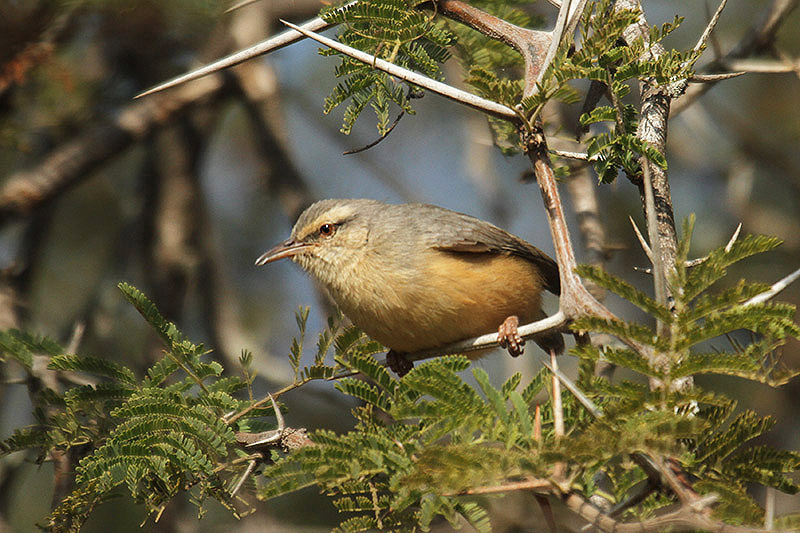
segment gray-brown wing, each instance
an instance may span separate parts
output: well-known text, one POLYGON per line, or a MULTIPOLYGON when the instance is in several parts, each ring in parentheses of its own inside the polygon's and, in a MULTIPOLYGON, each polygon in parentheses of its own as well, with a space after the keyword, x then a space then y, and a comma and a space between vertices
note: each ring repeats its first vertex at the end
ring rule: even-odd
POLYGON ((431 248, 462 253, 509 253, 526 259, 537 265, 542 273, 546 289, 556 295, 560 294, 560 284, 558 266, 556 262, 536 247, 498 227, 486 222, 467 215, 438 208, 435 216, 437 222, 435 231, 425 231, 424 239, 431 248))

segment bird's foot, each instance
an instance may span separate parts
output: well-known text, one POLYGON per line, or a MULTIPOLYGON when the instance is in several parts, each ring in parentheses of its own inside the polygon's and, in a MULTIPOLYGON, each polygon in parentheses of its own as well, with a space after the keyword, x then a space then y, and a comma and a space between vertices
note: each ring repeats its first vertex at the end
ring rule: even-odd
POLYGON ((400 377, 402 377, 408 373, 413 367, 413 362, 406 359, 404 353, 399 353, 393 350, 389 350, 386 355, 386 362, 388 367, 400 377))
POLYGON ((516 357, 524 352, 524 341, 518 332, 519 321, 518 317, 513 315, 508 317, 498 329, 498 342, 501 347, 507 349, 509 353, 512 357, 516 357))

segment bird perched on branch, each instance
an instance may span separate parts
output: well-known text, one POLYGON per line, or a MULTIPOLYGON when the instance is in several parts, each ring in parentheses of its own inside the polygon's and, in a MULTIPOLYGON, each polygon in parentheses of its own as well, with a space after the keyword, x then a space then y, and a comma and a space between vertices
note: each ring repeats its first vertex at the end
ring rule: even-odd
MULTIPOLYGON (((314 203, 301 214, 288 239, 261 255, 255 263, 261 265, 289 257, 319 281, 349 319, 371 337, 389 348, 386 364, 401 376, 414 366, 402 355, 438 348, 457 341, 498 330, 500 343, 514 357, 523 352, 524 343, 517 331, 517 325, 546 317, 541 308, 541 291, 545 289, 557 295, 560 291, 558 266, 549 256, 523 240, 489 223, 464 214, 428 204, 388 204, 368 199, 329 199, 314 203)), ((533 338, 546 352, 563 352, 564 342, 560 333, 546 333, 533 338)))

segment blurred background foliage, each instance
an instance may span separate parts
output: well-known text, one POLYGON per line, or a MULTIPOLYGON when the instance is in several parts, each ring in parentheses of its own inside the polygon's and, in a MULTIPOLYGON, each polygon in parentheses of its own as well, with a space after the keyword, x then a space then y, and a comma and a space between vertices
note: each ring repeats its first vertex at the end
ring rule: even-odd
MULTIPOLYGON (((368 197, 394 202, 425 201, 488 219, 552 253, 552 245, 537 187, 520 182, 529 165, 524 157, 504 157, 493 146, 487 122, 479 114, 430 95, 414 103, 418 114, 404 117, 386 140, 363 153, 345 156, 341 152, 366 145, 377 137, 374 122, 360 120, 349 137, 339 133, 341 110, 325 117, 322 102, 335 84, 334 61, 318 56, 315 43, 302 42, 181 89, 135 101, 131 97, 152 85, 282 30, 278 19, 302 21, 315 16, 321 4, 311 0, 264 0, 226 14, 227 3, 208 0, 0 0, 0 328, 18 327, 74 344, 80 353, 115 359, 142 370, 160 350, 157 340, 115 287, 123 279, 143 289, 194 341, 207 343, 231 373, 241 349, 252 349, 260 376, 255 391, 264 394, 291 379, 286 355, 296 328, 293 312, 301 305, 312 305, 309 331, 321 330, 331 307, 298 268, 287 262, 256 269, 254 259, 274 243, 285 238, 299 212, 313 200, 329 197, 368 197)), ((798 267, 800 256, 800 32, 800 13, 795 9, 781 24, 774 41, 753 48, 745 63, 727 64, 731 70, 758 70, 789 57, 795 71, 750 74, 719 84, 673 118, 667 153, 676 220, 697 213, 693 256, 725 243, 741 221, 744 233, 768 233, 786 241, 777 251, 748 261, 732 275, 771 283, 798 267)), ((337 522, 331 505, 311 491, 256 507, 258 515, 237 523, 222 509, 197 523, 190 508, 172 505, 158 524, 145 527, 155 531, 324 530, 337 522)), ((611 271, 642 288, 651 287, 650 277, 633 268, 648 266, 627 219, 631 215, 643 229, 639 191, 624 179, 597 188, 611 271)), ((53 470, 18 455, 0 460, 0 531, 28 531, 49 512, 53 470)), ((711 385, 737 391, 742 405, 779 418, 769 444, 792 449, 800 447, 797 382, 777 390, 729 379, 711 385)), ((319 385, 285 397, 291 426, 340 430, 351 426, 350 404, 330 387, 319 385)), ((738 46, 775 2, 731 2, 700 65, 738 46)), ((643 2, 650 24, 660 24, 682 14, 687 20, 665 43, 681 50, 692 46, 707 22, 705 4, 662 1, 643 2)), ((32 420, 23 373, 10 365, 0 367, 0 438, 32 420)), ((105 531, 113 519, 115 531, 139 531, 141 512, 123 499, 106 503, 87 524, 86 531, 105 531)), ((479 362, 497 381, 519 369, 531 376, 542 357, 531 345, 525 357, 513 360, 499 354, 479 362)), ((491 504, 502 518, 495 528, 531 527, 530 502, 517 494, 491 504)), ((575 120, 580 108, 551 109, 552 145, 575 120)), ((551 24, 556 11, 545 2, 531 6, 531 16, 551 24)), ((778 514, 800 510, 798 498, 778 494, 778 514)), ((613 312, 636 319, 636 311, 620 301, 609 301, 613 312)), ((463 75, 454 60, 444 68, 447 80, 457 84, 463 75)), ((785 347, 787 364, 800 365, 800 346, 785 347)), ((795 284, 782 299, 800 305, 800 288, 795 284)), ((577 218, 569 214, 574 241, 579 241, 577 218)))

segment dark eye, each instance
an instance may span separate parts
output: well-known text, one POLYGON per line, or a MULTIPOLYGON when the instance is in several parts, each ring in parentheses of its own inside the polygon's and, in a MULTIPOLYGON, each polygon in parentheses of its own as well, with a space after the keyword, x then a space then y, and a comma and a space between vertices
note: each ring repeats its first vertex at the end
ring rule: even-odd
POLYGON ((327 223, 322 225, 321 225, 319 229, 319 232, 321 236, 328 237, 332 236, 335 231, 335 226, 336 225, 327 223))

